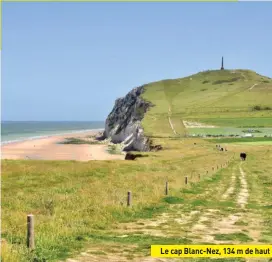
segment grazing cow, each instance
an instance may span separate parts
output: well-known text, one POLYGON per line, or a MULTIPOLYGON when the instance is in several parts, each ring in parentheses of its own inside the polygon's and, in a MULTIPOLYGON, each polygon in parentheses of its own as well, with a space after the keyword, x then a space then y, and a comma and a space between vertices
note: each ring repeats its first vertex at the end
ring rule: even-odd
POLYGON ((242 152, 241 154, 240 152, 240 157, 242 161, 245 161, 246 159, 246 155, 247 157, 246 153, 242 152))

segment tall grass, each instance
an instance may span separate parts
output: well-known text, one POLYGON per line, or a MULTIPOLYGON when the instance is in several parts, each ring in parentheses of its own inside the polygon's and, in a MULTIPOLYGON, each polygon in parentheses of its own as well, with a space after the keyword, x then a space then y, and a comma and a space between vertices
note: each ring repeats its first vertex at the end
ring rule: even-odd
MULTIPOLYGON (((93 161, 87 162, 65 161, 18 161, 6 160, 2 161, 2 237, 7 241, 14 251, 14 256, 20 256, 19 261, 53 261, 70 256, 72 252, 83 248, 86 242, 93 243, 99 240, 100 236, 119 222, 126 221, 132 221, 139 218, 151 217, 158 212, 162 212, 167 204, 163 201, 165 181, 169 181, 171 192, 173 196, 184 186, 184 176, 190 174, 190 181, 198 181, 198 173, 205 174, 207 169, 211 173, 211 164, 224 163, 229 156, 228 152, 224 152, 224 158, 206 142, 191 139, 185 141, 167 139, 159 142, 168 150, 154 153, 148 153, 149 157, 133 161, 93 161), (30 213, 35 214, 36 250, 29 255, 25 247, 26 235, 26 216, 30 213), (126 208, 126 197, 128 189, 132 191, 133 208, 126 208), (194 141, 198 142, 198 146, 194 145, 194 141), (186 155, 182 153, 186 151, 186 155)), ((2 253, 3 261, 9 261, 9 252, 2 253)))

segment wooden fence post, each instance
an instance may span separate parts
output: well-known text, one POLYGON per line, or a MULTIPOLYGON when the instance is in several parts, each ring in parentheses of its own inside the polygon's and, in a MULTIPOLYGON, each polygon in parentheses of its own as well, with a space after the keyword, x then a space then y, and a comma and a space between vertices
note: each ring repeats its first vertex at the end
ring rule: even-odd
POLYGON ((165 190, 165 195, 168 195, 169 188, 168 185, 168 181, 166 181, 165 190))
POLYGON ((201 174, 199 174, 199 180, 201 180, 201 174))
POLYGON ((128 191, 127 196, 127 206, 131 206, 131 191, 128 191))
POLYGON ((186 175, 185 180, 185 185, 189 184, 188 183, 188 177, 186 175))
POLYGON ((35 248, 34 233, 34 216, 32 214, 28 214, 30 215, 27 215, 27 247, 31 250, 35 248))

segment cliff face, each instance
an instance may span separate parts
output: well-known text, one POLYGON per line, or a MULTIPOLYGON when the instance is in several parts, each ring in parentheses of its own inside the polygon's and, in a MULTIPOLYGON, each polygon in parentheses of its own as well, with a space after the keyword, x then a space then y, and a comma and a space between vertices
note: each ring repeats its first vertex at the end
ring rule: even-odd
POLYGON ((134 88, 134 89, 128 93, 125 97, 117 99, 113 108, 111 112, 108 116, 106 120, 104 135, 105 138, 111 138, 112 143, 118 143, 125 142, 126 146, 123 150, 145 151, 149 151, 149 140, 144 135, 143 129, 141 125, 141 121, 144 117, 144 115, 152 104, 148 102, 143 100, 140 96, 144 91, 144 86, 134 88))

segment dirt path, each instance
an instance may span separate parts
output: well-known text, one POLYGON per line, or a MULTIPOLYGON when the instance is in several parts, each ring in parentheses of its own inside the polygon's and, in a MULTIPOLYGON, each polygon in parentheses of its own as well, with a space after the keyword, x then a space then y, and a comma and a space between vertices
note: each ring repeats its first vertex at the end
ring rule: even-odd
MULTIPOLYGON (((109 243, 110 248, 110 252, 107 252, 99 254, 101 246, 93 246, 79 255, 77 258, 65 260, 68 262, 102 261, 100 262, 109 261, 118 261, 148 262, 179 261, 181 260, 169 259, 161 259, 149 257, 148 255, 144 257, 140 253, 139 257, 131 258, 126 258, 130 254, 137 254, 137 246, 129 243, 129 238, 132 237, 143 236, 153 238, 158 238, 165 239, 170 238, 174 239, 187 238, 189 239, 192 226, 200 219, 199 225, 207 220, 203 214, 206 211, 201 209, 192 209, 190 204, 183 203, 185 204, 172 204, 166 212, 150 219, 142 219, 135 222, 118 224, 117 228, 108 233, 108 235, 118 235, 118 239, 123 239, 122 243, 127 239, 127 244, 123 244, 109 243)), ((203 191, 200 195, 195 195, 199 198, 210 198, 212 195, 217 197, 223 194, 225 187, 210 187, 203 191)), ((213 209, 207 211, 213 213, 213 209)), ((105 245, 102 250, 106 250, 105 245)))
POLYGON ((142 236, 152 239, 162 239, 162 241, 156 241, 162 243, 164 239, 171 239, 175 240, 186 239, 193 244, 201 243, 212 244, 260 244, 262 217, 258 212, 254 212, 248 208, 248 203, 250 195, 250 191, 248 185, 248 175, 243 168, 243 161, 218 171, 221 173, 220 179, 209 187, 193 192, 188 194, 188 199, 183 203, 170 205, 168 211, 150 219, 142 219, 135 222, 125 223, 118 224, 117 228, 108 233, 124 240, 119 243, 115 242, 108 243, 110 251, 98 256, 98 246, 93 246, 73 260, 66 260, 66 262, 103 261, 121 261, 146 262, 181 261, 173 259, 164 259, 152 258, 147 254, 143 256, 134 241, 130 242, 129 239, 132 237, 136 238, 142 236), (132 253, 134 257, 129 257, 132 253))
POLYGON ((232 174, 230 185, 226 191, 222 196, 222 200, 224 200, 228 198, 234 191, 235 186, 234 186, 236 178, 236 175, 234 171, 232 174))
POLYGON ((177 133, 175 130, 171 120, 171 116, 172 112, 171 113, 171 108, 169 105, 168 114, 168 118, 169 124, 174 134, 178 134, 177 133))
POLYGON ((216 126, 211 125, 207 125, 197 122, 187 121, 183 121, 184 126, 187 128, 215 128, 216 126))
POLYGON ((240 207, 244 209, 246 204, 247 204, 247 199, 248 201, 249 194, 247 186, 246 176, 241 166, 241 164, 239 168, 240 174, 240 180, 241 188, 238 197, 237 202, 240 207))
POLYGON ((256 83, 252 85, 248 90, 252 90, 252 89, 259 84, 256 83))
POLYGON ((240 164, 235 173, 232 174, 230 185, 226 191, 221 197, 220 201, 231 200, 233 193, 235 199, 236 207, 232 208, 230 207, 224 211, 216 209, 208 209, 200 218, 197 223, 193 226, 191 235, 195 241, 200 239, 203 242, 218 244, 237 244, 249 241, 252 243, 259 243, 260 229, 252 225, 261 224, 261 219, 258 215, 252 214, 248 214, 246 207, 248 203, 249 194, 246 174, 242 168, 242 164, 240 164), (236 176, 239 176, 239 184, 235 183, 236 179, 236 176), (197 239, 193 237, 197 235, 197 239), (235 191, 237 192, 235 196, 235 191), (248 226, 250 224, 253 226, 248 226))
POLYGON ((245 73, 241 73, 241 75, 247 83, 248 80, 244 74, 245 73))

